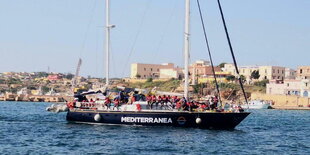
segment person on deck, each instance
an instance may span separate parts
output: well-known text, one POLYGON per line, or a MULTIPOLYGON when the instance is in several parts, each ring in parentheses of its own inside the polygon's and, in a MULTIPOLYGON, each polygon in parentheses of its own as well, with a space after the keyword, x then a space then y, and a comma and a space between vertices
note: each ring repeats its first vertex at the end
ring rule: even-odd
POLYGON ((107 98, 106 96, 104 104, 107 108, 108 109, 110 109, 111 102, 108 96, 107 98))
POLYGON ((155 95, 152 95, 151 100, 151 110, 153 106, 153 104, 156 104, 157 100, 155 95))
POLYGON ((158 104, 161 103, 162 103, 162 97, 160 96, 158 96, 156 104, 156 109, 158 109, 158 104))
POLYGON ((162 108, 166 106, 167 104, 167 99, 166 95, 163 95, 161 105, 162 108))
POLYGON ((113 111, 114 109, 115 107, 117 111, 118 110, 119 110, 120 101, 118 97, 117 96, 114 100, 114 104, 113 111))
POLYGON ((152 100, 152 96, 151 95, 147 95, 146 98, 147 103, 149 108, 151 109, 152 100))
POLYGON ((217 109, 218 105, 218 96, 215 96, 214 99, 213 103, 214 101, 214 108, 217 109))

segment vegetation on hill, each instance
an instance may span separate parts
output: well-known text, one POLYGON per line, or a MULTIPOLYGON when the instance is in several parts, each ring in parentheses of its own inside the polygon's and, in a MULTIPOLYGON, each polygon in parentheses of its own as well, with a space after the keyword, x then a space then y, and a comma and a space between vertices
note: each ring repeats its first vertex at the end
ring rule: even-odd
POLYGON ((173 91, 179 87, 181 82, 181 80, 171 79, 167 81, 154 81, 151 79, 149 79, 145 82, 128 83, 128 87, 134 88, 151 89, 155 87, 157 87, 157 90, 164 91, 173 91))

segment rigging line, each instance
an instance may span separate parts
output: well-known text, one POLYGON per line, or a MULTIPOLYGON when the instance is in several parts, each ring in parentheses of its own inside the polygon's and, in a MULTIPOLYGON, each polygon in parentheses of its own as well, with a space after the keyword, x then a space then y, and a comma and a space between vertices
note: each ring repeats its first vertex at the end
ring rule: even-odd
POLYGON ((138 31, 135 36, 134 39, 133 44, 132 44, 130 52, 128 56, 125 64, 124 65, 122 73, 122 77, 124 76, 125 70, 127 66, 127 65, 129 62, 129 60, 135 48, 136 43, 142 29, 142 25, 143 26, 146 15, 146 13, 149 9, 150 5, 151 4, 153 0, 149 0, 151 1, 148 1, 147 5, 143 13, 142 19, 139 25, 138 31))
POLYGON ((169 26, 172 20, 172 18, 174 15, 177 7, 176 2, 178 1, 174 1, 174 6, 171 12, 170 13, 170 17, 169 15, 168 21, 166 25, 164 25, 163 29, 162 33, 163 32, 160 37, 160 39, 158 43, 157 47, 154 53, 153 57, 156 61, 157 55, 158 54, 163 41, 165 36, 166 36, 168 29, 167 27, 169 26))
POLYGON ((208 39, 206 31, 204 22, 202 13, 199 0, 197 0, 198 9, 199 9, 200 18, 204 34, 206 44, 208 52, 208 53, 210 60, 212 68, 212 72, 214 77, 217 91, 220 103, 220 108, 222 105, 221 98, 218 82, 216 76, 213 62, 210 48, 208 39))
POLYGON ((229 35, 226 24, 224 16, 221 5, 220 0, 217 0, 219 8, 221 15, 222 20, 226 35, 230 50, 233 60, 237 75, 238 75, 238 77, 240 85, 241 88, 246 102, 247 105, 248 103, 247 98, 244 88, 241 77, 240 76, 237 64, 233 50, 229 35))
POLYGON ((85 34, 84 33, 84 38, 82 43, 82 47, 80 53, 80 57, 82 57, 82 53, 85 49, 86 44, 86 40, 87 40, 90 27, 91 24, 93 20, 94 16, 94 12, 97 4, 97 0, 94 0, 94 3, 92 9, 91 7, 91 12, 92 10, 91 16, 88 23, 85 34))

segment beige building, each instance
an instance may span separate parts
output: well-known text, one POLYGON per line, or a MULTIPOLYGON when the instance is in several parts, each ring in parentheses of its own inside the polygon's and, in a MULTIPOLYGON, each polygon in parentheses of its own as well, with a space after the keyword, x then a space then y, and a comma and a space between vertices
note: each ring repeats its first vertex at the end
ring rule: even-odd
POLYGON ((310 79, 310 66, 299 66, 297 70, 297 77, 295 78, 300 79, 310 79))
POLYGON ((134 63, 132 64, 131 65, 131 78, 140 78, 144 79, 148 78, 152 78, 156 79, 160 77, 160 70, 163 69, 173 69, 175 68, 173 63, 155 64, 146 64, 138 63, 134 63))
POLYGON ((239 66, 239 71, 240 75, 243 75, 248 83, 251 83, 253 79, 251 77, 253 71, 259 71, 259 67, 257 66, 241 66, 240 68, 239 66))
MULTIPOLYGON (((251 77, 252 72, 255 71, 259 71, 260 67, 258 66, 241 66, 237 69, 239 69, 239 74, 244 76, 247 82, 248 83, 250 83, 254 80, 251 77)), ((228 72, 232 75, 237 76, 237 74, 234 64, 225 64, 223 70, 224 72, 228 72)))
MULTIPOLYGON (((240 75, 244 75, 248 82, 249 81, 251 74, 254 70, 258 70, 260 75, 259 80, 266 80, 264 79, 273 80, 284 80, 285 76, 286 69, 285 67, 273 66, 241 66, 243 67, 239 67, 239 71, 240 75)), ((223 70, 225 72, 229 72, 233 75, 236 76, 237 74, 235 68, 233 64, 225 64, 223 70)))
POLYGON ((273 66, 259 66, 259 72, 260 76, 259 80, 266 80, 264 79, 273 80, 284 80, 285 76, 285 67, 273 66))
MULTIPOLYGON (((213 75, 212 68, 209 61, 199 60, 189 66, 189 71, 191 75, 194 75, 200 77, 211 75, 213 75)), ((221 70, 222 69, 218 67, 214 67, 214 68, 216 72, 220 72, 221 70)))
POLYGON ((288 68, 285 68, 285 79, 296 79, 296 70, 288 68))
POLYGON ((176 67, 178 68, 164 69, 160 69, 160 77, 158 78, 163 79, 171 79, 169 78, 182 79, 184 76, 183 69, 181 68, 176 67))
POLYGON ((309 97, 310 89, 310 81, 309 79, 303 80, 288 79, 286 80, 282 81, 284 82, 277 80, 271 80, 268 85, 267 83, 266 90, 266 94, 279 95, 295 95, 305 97, 309 97))
POLYGON ((237 74, 234 64, 228 63, 226 64, 224 64, 224 68, 222 68, 223 72, 228 72, 232 75, 236 76, 237 74))

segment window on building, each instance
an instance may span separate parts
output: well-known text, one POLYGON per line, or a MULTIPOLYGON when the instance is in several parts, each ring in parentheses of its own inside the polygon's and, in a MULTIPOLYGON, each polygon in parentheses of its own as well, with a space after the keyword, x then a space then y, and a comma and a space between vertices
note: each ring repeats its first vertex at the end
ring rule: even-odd
POLYGON ((277 69, 279 75, 280 72, 279 69, 278 71, 277 69))
POLYGON ((152 67, 150 70, 153 71, 152 67))
POLYGON ((265 69, 265 74, 267 74, 267 69, 265 69))
POLYGON ((284 70, 282 70, 282 74, 284 74, 284 70))
POLYGON ((267 76, 265 76, 264 78, 266 81, 267 77, 267 76))
POLYGON ((146 71, 146 68, 144 68, 144 71, 146 71))
POLYGON ((273 73, 275 73, 275 70, 273 68, 273 73))
POLYGON ((159 69, 156 70, 159 72, 159 69))
POLYGON ((308 83, 305 83, 306 87, 308 86, 308 83))
POLYGON ((287 83, 287 87, 289 87, 289 83, 287 83))
POLYGON ((302 69, 300 69, 300 74, 302 74, 302 69))

